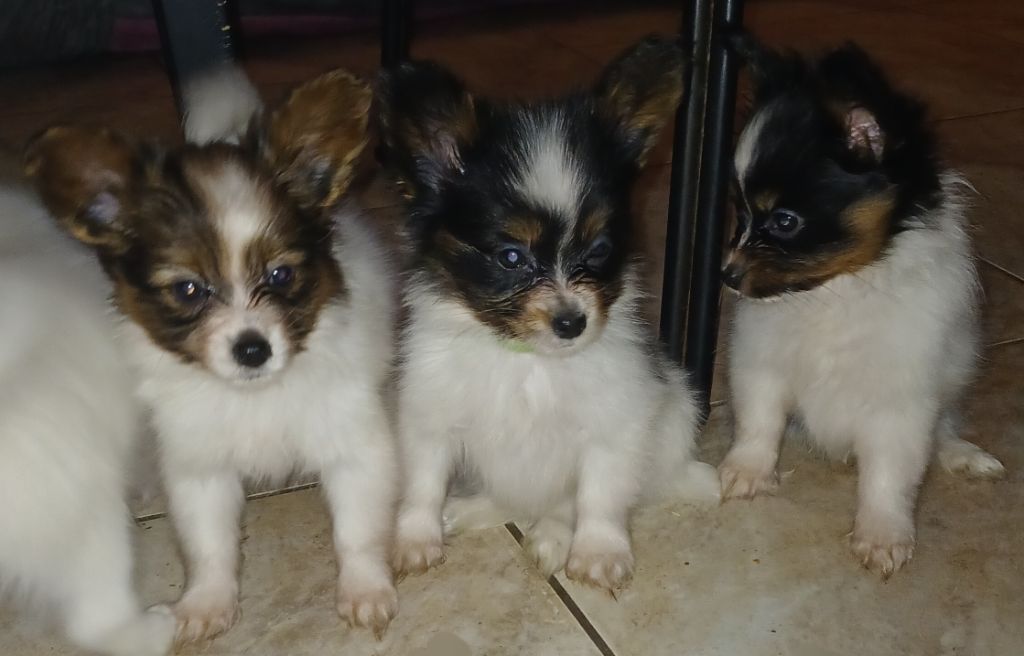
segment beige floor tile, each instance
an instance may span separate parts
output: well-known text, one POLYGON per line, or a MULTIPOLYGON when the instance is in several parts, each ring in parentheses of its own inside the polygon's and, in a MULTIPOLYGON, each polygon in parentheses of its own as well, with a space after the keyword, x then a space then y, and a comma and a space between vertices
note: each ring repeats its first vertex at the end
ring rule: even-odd
MULTIPOLYGON (((517 544, 503 527, 456 538, 449 547, 447 565, 426 576, 409 578, 400 584, 401 611, 382 641, 377 643, 367 631, 348 629, 334 611, 335 569, 328 518, 316 489, 271 497, 248 503, 241 598, 242 620, 232 631, 204 646, 182 650, 182 654, 269 656, 300 656, 390 654, 408 656, 518 655, 522 654, 595 655, 597 651, 578 624, 543 580, 527 568, 517 544)), ((179 595, 183 576, 170 525, 165 519, 144 523, 138 532, 140 584, 146 602, 173 600, 179 595)), ((67 649, 9 612, 0 614, 0 642, 3 653, 23 656, 72 653, 67 649)))
POLYGON ((985 262, 980 262, 979 267, 984 293, 982 312, 983 339, 985 344, 996 344, 1024 338, 1024 280, 1009 274, 985 262))
MULTIPOLYGON (((999 350, 980 390, 973 426, 994 437, 980 441, 1000 455, 1014 472, 1009 480, 993 483, 971 483, 934 471, 923 488, 918 520, 919 548, 912 565, 885 584, 860 568, 849 554, 845 542, 854 509, 856 475, 852 467, 822 462, 798 444, 786 444, 780 469, 785 479, 777 495, 748 502, 731 502, 709 511, 662 508, 645 509, 635 520, 634 533, 638 569, 632 587, 616 600, 567 582, 569 592, 618 656, 678 653, 730 656, 736 654, 785 654, 818 655, 862 653, 907 656, 943 654, 1002 655, 1016 653, 1024 633, 1018 619, 1024 611, 1024 543, 1018 537, 1024 515, 1024 478, 1019 471, 1019 442, 1024 436, 1024 395, 1018 373, 1024 356, 1023 346, 999 350)), ((705 455, 714 463, 724 452, 729 437, 728 407, 715 408, 705 439, 705 455)))

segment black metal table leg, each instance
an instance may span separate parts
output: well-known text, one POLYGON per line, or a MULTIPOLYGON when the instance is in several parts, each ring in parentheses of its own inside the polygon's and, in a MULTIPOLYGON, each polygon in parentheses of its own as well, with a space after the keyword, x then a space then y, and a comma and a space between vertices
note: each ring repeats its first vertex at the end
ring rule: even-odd
POLYGON ((686 17, 690 26, 688 38, 692 61, 687 80, 688 87, 677 120, 670 192, 664 287, 662 304, 661 333, 673 358, 683 360, 702 399, 704 410, 708 407, 712 382, 718 325, 721 254, 726 221, 726 191, 729 179, 737 67, 734 54, 726 48, 722 31, 739 28, 742 15, 742 0, 690 0, 686 17))
POLYGON ((381 59, 382 66, 386 68, 394 66, 409 58, 409 45, 411 38, 411 29, 413 14, 413 0, 383 0, 382 4, 381 25, 381 40, 382 44, 381 59))
POLYGON ((235 55, 229 18, 228 0, 151 0, 160 35, 165 64, 179 110, 181 110, 181 83, 186 80, 213 67, 233 61, 235 55))

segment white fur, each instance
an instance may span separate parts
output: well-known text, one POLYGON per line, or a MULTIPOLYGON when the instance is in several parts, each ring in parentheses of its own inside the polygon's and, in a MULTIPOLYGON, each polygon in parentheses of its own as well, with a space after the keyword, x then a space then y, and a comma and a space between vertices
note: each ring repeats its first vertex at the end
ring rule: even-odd
POLYGON ((596 585, 615 589, 627 581, 633 565, 626 518, 639 501, 689 484, 691 497, 718 498, 713 468, 693 461, 698 411, 681 369, 651 354, 643 326, 635 321, 637 296, 633 275, 627 275, 625 295, 610 309, 609 320, 587 346, 569 355, 513 352, 459 304, 443 296, 422 280, 413 282, 405 296, 410 311, 400 384, 399 436, 404 465, 405 491, 398 524, 396 564, 405 572, 424 569, 442 560, 442 510, 450 475, 457 469, 480 484, 480 493, 492 501, 449 504, 446 520, 452 528, 488 524, 499 514, 531 523, 527 536, 532 556, 546 574, 567 566, 570 575, 596 585))
POLYGON ((251 118, 262 109, 262 104, 258 93, 242 70, 234 66, 224 66, 187 82, 183 89, 183 103, 186 109, 183 124, 186 140, 199 145, 217 141, 224 141, 237 144, 246 131, 251 118))
POLYGON ((556 112, 549 115, 524 115, 521 120, 525 123, 520 127, 523 151, 521 155, 515 184, 522 197, 537 207, 548 211, 570 224, 576 219, 582 199, 587 192, 586 176, 582 173, 581 166, 575 159, 565 139, 566 128, 561 115, 556 112))
POLYGON ((1001 464, 983 451, 957 438, 954 430, 960 397, 974 370, 978 344, 977 313, 978 284, 965 229, 965 215, 956 177, 944 178, 944 199, 939 208, 921 220, 921 225, 895 236, 890 251, 878 262, 855 273, 842 275, 811 291, 785 295, 771 303, 739 298, 731 338, 730 378, 736 417, 736 442, 720 468, 724 496, 750 496, 775 486, 777 453, 788 415, 799 416, 815 443, 834 458, 856 455, 859 468, 859 500, 851 546, 866 565, 888 576, 911 557, 914 543, 913 513, 917 492, 940 431, 940 458, 950 466, 981 475, 1001 474, 1001 464))
POLYGON ((35 197, 20 189, 0 185, 0 373, 0 500, 0 581, 7 592, 55 611, 67 636, 82 649, 121 656, 156 656, 168 652, 175 624, 165 609, 142 610, 132 584, 131 522, 125 500, 129 463, 139 428, 130 375, 122 363, 114 341, 114 321, 108 306, 109 286, 97 262, 58 230, 35 197))
POLYGON ((304 351, 294 355, 287 366, 256 386, 240 385, 193 365, 183 363, 154 344, 136 324, 125 323, 126 336, 141 374, 139 394, 152 409, 171 508, 188 563, 188 587, 175 609, 181 639, 199 639, 228 628, 236 616, 239 526, 244 481, 279 481, 296 472, 320 474, 332 514, 336 550, 340 565, 338 610, 352 622, 382 631, 396 611, 397 602, 386 557, 395 499, 394 447, 381 393, 391 367, 394 293, 387 259, 360 215, 344 212, 337 217, 337 257, 342 269, 348 296, 325 307, 304 351))

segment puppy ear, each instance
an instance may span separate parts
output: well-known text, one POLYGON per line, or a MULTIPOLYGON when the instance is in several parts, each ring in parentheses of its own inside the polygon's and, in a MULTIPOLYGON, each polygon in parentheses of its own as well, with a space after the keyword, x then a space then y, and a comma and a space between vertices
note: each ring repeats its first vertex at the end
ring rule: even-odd
POLYGON ((886 143, 885 137, 874 114, 866 108, 854 105, 846 110, 843 119, 847 148, 861 159, 872 160, 876 162, 882 161, 886 143))
POLYGON ((322 75, 293 90, 282 104, 265 115, 256 130, 257 147, 279 181, 300 206, 308 210, 326 209, 337 203, 352 182, 360 156, 368 141, 368 121, 372 92, 366 83, 345 70, 338 69, 322 75))
POLYGON ((462 170, 463 153, 477 138, 479 130, 475 100, 459 79, 439 65, 429 62, 412 62, 382 73, 379 79, 377 122, 381 140, 381 157, 384 163, 393 169, 409 195, 414 195, 425 189, 437 190, 445 178, 462 170))
POLYGON ((837 117, 844 131, 847 149, 861 160, 876 163, 881 162, 884 154, 890 146, 912 140, 925 122, 925 106, 916 100, 900 93, 891 86, 882 69, 867 53, 855 44, 849 43, 823 56, 818 65, 818 74, 825 103, 837 117))
POLYGON ((118 133, 105 129, 60 126, 49 129, 31 141, 26 151, 24 162, 26 173, 35 185, 43 201, 60 224, 76 239, 105 253, 118 255, 128 248, 129 229, 125 222, 125 210, 130 190, 138 176, 142 175, 144 154, 141 147, 118 133))
POLYGON ((643 166, 647 155, 656 143, 661 130, 674 114, 681 99, 683 87, 684 57, 680 44, 675 40, 651 36, 632 47, 607 66, 593 92, 598 113, 613 126, 617 138, 627 156, 639 166, 643 166))
POLYGON ((736 30, 725 37, 727 45, 747 67, 753 84, 755 101, 762 102, 789 88, 794 86, 807 79, 807 66, 803 59, 796 54, 790 52, 782 53, 767 47, 746 30, 736 30))

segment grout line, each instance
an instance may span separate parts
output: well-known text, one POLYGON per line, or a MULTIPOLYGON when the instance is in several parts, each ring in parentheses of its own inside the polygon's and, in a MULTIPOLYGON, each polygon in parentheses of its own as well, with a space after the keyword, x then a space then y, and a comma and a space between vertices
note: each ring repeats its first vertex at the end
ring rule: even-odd
POLYGON ((978 259, 983 262, 1016 280, 1024 284, 1024 277, 1015 273, 1012 271, 983 257, 979 257, 978 259))
POLYGON ((1024 343, 1024 337, 1020 337, 1016 338, 1012 338, 1003 340, 993 343, 989 344, 986 348, 990 349, 998 347, 1013 345, 1020 343, 1024 343))
POLYGON ((950 116, 936 119, 934 123, 942 123, 964 119, 971 119, 987 117, 1023 111, 1024 107, 1012 107, 1008 108, 990 110, 981 112, 950 116))
MULTIPOLYGON (((562 584, 552 575, 547 580, 548 584, 596 647, 603 656, 616 656, 610 646, 562 584)), ((524 535, 516 525, 510 522, 504 526, 522 548, 524 535)))
MULTIPOLYGON (((263 499, 293 492, 311 489, 319 486, 319 482, 299 484, 283 488, 262 492, 253 493, 246 496, 246 501, 263 499)), ((133 518, 136 523, 140 523, 168 517, 168 511, 163 511, 137 516, 133 518)))

